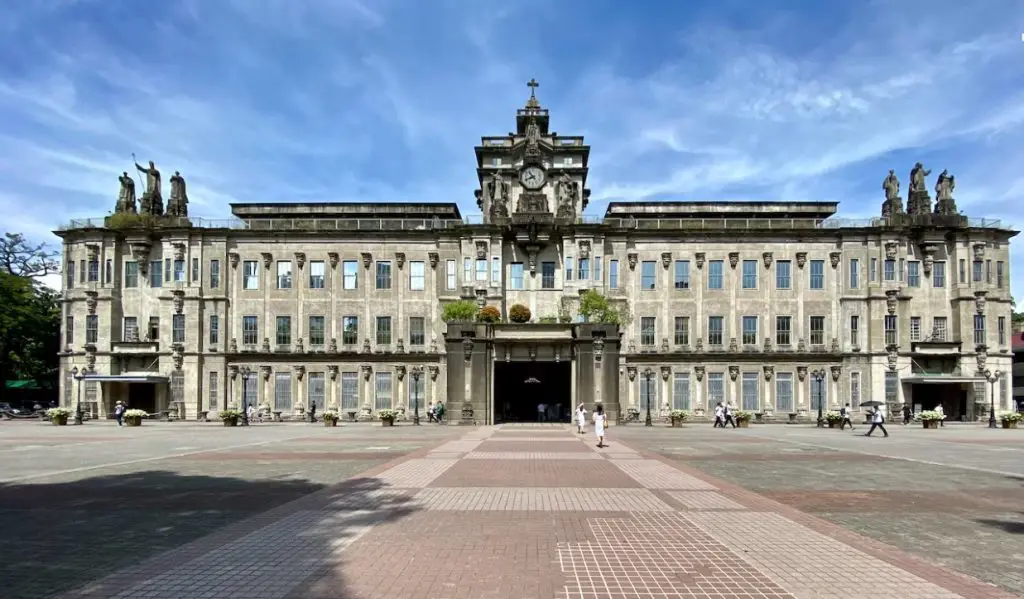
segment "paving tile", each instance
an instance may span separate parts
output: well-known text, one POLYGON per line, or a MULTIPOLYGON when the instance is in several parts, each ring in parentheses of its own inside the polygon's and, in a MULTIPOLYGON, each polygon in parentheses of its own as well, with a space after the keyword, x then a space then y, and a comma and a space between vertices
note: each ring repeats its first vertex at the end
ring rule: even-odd
POLYGON ((646 488, 654 489, 715 490, 714 486, 702 480, 682 472, 659 461, 653 460, 617 460, 612 462, 615 466, 619 468, 646 488))
POLYGON ((427 486, 435 479, 455 464, 457 460, 451 459, 435 459, 423 458, 409 460, 371 478, 391 487, 416 488, 427 486))
POLYGON ((494 453, 524 451, 534 451, 548 453, 592 453, 591 448, 576 440, 554 440, 543 442, 524 443, 520 441, 500 441, 491 439, 482 443, 474 450, 483 453, 494 453))
POLYGON ((428 488, 420 491, 415 497, 416 505, 428 510, 451 511, 670 511, 674 509, 647 489, 562 488, 428 488))
POLYGON ((460 461, 434 480, 429 487, 582 487, 598 484, 603 488, 640 488, 640 484, 606 460, 546 460, 524 459, 500 460, 469 459, 460 461))
POLYGON ((537 451, 532 452, 520 451, 507 451, 503 452, 474 452, 464 455, 464 459, 487 460, 598 460, 604 459, 600 455, 592 452, 570 452, 560 453, 537 451))
POLYGON ((740 504, 730 499, 719 493, 711 491, 667 491, 666 494, 680 503, 688 510, 742 510, 746 508, 740 504))

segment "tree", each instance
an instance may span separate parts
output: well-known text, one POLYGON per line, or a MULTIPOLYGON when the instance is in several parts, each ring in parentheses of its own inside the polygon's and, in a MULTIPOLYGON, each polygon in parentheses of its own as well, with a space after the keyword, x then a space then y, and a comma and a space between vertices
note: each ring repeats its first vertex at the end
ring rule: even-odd
POLYGON ((581 296, 579 311, 585 322, 591 323, 610 324, 622 324, 627 318, 626 310, 625 306, 619 307, 612 305, 605 296, 593 290, 588 290, 581 296))
POLYGON ((31 245, 22 234, 5 232, 4 237, 0 242, 0 270, 19 277, 25 277, 36 279, 58 272, 59 268, 56 258, 58 253, 48 249, 47 244, 31 245))

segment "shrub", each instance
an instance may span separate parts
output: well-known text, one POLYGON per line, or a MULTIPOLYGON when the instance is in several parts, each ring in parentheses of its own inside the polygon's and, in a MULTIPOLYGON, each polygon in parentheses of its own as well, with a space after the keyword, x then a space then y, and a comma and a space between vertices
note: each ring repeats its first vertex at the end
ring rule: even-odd
POLYGON ((558 322, 558 317, 549 315, 547 316, 542 316, 538 318, 538 322, 546 324, 553 324, 558 322))
POLYGON ((1017 412, 1005 412, 999 415, 1000 420, 1007 422, 1017 422, 1024 419, 1024 414, 1017 412))
POLYGON ((735 412, 734 416, 736 421, 745 420, 749 420, 753 418, 754 414, 753 412, 745 410, 739 410, 735 412))
POLYGON ((149 414, 145 410, 137 409, 129 409, 124 412, 123 416, 127 419, 136 418, 146 418, 149 414))
POLYGON ((46 416, 51 419, 60 417, 65 418, 69 417, 71 414, 71 410, 67 408, 59 407, 51 408, 46 410, 46 416))
POLYGON ((939 421, 944 419, 943 415, 936 411, 929 410, 927 411, 923 411, 918 415, 918 419, 922 421, 939 421))
POLYGON ((509 311, 509 318, 512 322, 519 323, 524 323, 529 322, 532 316, 530 309, 526 306, 522 304, 514 304, 509 311))
POLYGON ((330 420, 337 421, 339 418, 339 413, 333 410, 328 410, 322 413, 322 417, 324 421, 332 421, 330 420))
POLYGON ((221 410, 218 415, 224 421, 228 421, 242 417, 242 412, 237 409, 230 408, 225 410, 221 410))
POLYGON ((390 409, 382 409, 377 412, 377 416, 381 421, 391 420, 393 421, 397 416, 397 411, 390 409))
POLYGON ((831 410, 824 414, 824 419, 828 422, 841 422, 843 418, 840 412, 831 410))
POLYGON ((444 304, 442 311, 442 319, 446 322, 471 322, 477 314, 478 309, 476 303, 470 300, 461 300, 444 304))
POLYGON ((490 323, 495 323, 500 322, 501 318, 500 311, 494 306, 489 305, 481 309, 477 314, 477 319, 479 322, 490 323))
POLYGON ((689 416, 689 412, 685 410, 677 409, 673 409, 670 413, 670 418, 673 420, 681 420, 685 421, 689 416))
POLYGON ((580 298, 579 312, 586 322, 600 324, 620 324, 625 320, 623 311, 611 305, 606 297, 594 290, 587 290, 580 298))

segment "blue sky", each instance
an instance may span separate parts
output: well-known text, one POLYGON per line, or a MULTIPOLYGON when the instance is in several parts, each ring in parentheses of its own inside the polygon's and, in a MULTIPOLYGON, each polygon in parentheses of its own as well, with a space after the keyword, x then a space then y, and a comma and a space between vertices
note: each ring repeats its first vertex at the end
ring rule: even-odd
MULTIPOLYGON (((474 146, 482 135, 501 135, 514 128, 514 112, 529 96, 524 82, 536 76, 540 102, 552 111, 552 128, 563 134, 585 134, 592 147, 590 212, 602 213, 608 201, 651 198, 838 200, 843 217, 876 216, 882 199, 881 180, 894 167, 906 190, 907 174, 917 159, 937 173, 947 167, 957 178, 956 200, 964 212, 1024 227, 1024 5, 1017 0, 832 2, 731 0, 627 3, 613 0, 438 1, 356 0, 196 0, 144 3, 125 0, 24 0, 0 4, 0 207, 9 223, 42 241, 56 240, 48 232, 68 218, 104 215, 114 207, 119 172, 130 169, 131 154, 187 177, 193 216, 223 217, 232 201, 454 201, 474 213, 474 146)), ((1013 290, 1024 297, 1024 240, 1014 244, 1013 290)))

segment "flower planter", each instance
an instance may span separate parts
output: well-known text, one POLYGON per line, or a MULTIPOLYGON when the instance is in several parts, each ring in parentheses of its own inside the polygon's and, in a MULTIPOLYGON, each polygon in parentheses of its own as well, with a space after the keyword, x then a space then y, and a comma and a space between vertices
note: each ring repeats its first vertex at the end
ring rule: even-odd
POLYGON ((233 417, 233 418, 224 419, 223 422, 224 426, 229 427, 237 427, 238 423, 238 419, 237 417, 233 417))
POLYGON ((922 422, 923 428, 928 429, 937 429, 938 427, 939 421, 933 420, 923 420, 922 422))
POLYGON ((336 427, 337 425, 337 420, 331 419, 325 419, 324 422, 324 426, 327 427, 336 427))
POLYGON ((681 419, 672 419, 671 422, 671 426, 674 428, 681 428, 682 426, 683 420, 681 419))
POLYGON ((837 428, 839 424, 838 422, 833 421, 829 421, 828 423, 827 421, 828 428, 837 428))
POLYGON ((1007 429, 1018 429, 1018 421, 1002 420, 1002 428, 1007 429))
POLYGON ((127 417, 123 420, 127 426, 134 427, 141 426, 142 422, 141 417, 127 417))
POLYGON ((53 425, 59 426, 63 426, 67 425, 68 420, 68 416, 53 416, 52 421, 53 425))
POLYGON ((797 413, 789 413, 788 415, 788 419, 789 423, 795 423, 798 415, 797 413))
POLYGON ((748 419, 741 419, 743 420, 738 420, 736 421, 737 425, 737 427, 742 428, 749 428, 750 420, 748 419))
POLYGON ((394 420, 392 419, 383 419, 385 420, 381 420, 382 426, 385 427, 389 427, 394 426, 394 420))

